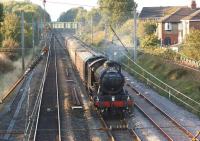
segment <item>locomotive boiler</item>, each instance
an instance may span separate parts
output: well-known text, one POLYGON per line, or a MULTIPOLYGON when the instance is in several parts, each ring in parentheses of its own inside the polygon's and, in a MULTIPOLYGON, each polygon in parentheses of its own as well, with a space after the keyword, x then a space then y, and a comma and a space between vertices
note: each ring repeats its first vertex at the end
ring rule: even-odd
POLYGON ((95 106, 102 114, 111 113, 131 113, 133 105, 133 101, 128 93, 124 90, 124 86, 125 80, 123 75, 121 71, 121 66, 119 63, 109 60, 104 56, 95 52, 90 49, 77 39, 72 37, 66 37, 65 40, 65 44, 66 48, 68 51, 73 64, 76 68, 79 73, 81 79, 84 83, 88 91, 88 92, 92 98, 95 106))

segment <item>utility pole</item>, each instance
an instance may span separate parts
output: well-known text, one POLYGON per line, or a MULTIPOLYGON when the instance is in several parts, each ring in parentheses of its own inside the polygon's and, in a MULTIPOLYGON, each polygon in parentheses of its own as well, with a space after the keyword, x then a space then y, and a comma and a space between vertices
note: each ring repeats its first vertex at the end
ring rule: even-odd
POLYGON ((137 6, 135 3, 134 6, 133 13, 134 11, 133 15, 134 13, 134 30, 133 35, 134 49, 134 61, 138 60, 137 59, 137 9, 136 11, 137 6))
POLYGON ((108 26, 106 21, 105 26, 105 30, 104 28, 105 34, 104 39, 107 40, 108 36, 108 26))
POLYGON ((91 15, 91 44, 93 44, 93 15, 91 15))
POLYGON ((43 0, 44 12, 44 18, 43 16, 44 20, 43 18, 44 24, 44 35, 46 32, 46 21, 45 12, 45 8, 46 0, 43 0))
POLYGON ((25 68, 24 55, 24 11, 21 11, 21 48, 22 62, 22 72, 24 72, 25 68))
POLYGON ((35 29, 34 18, 32 18, 32 44, 33 52, 33 56, 35 56, 35 38, 34 40, 35 36, 34 33, 35 35, 34 31, 35 33, 35 29))

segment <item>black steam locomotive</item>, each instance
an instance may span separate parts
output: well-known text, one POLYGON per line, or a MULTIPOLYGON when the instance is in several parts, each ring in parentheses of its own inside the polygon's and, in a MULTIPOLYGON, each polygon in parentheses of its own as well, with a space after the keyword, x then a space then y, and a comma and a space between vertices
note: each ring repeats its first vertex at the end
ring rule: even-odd
POLYGON ((74 38, 70 38, 66 37, 65 42, 66 47, 68 51, 72 61, 78 71, 81 78, 84 82, 89 92, 93 99, 94 103, 94 104, 99 110, 102 114, 109 113, 130 113, 132 110, 133 105, 133 101, 130 96, 124 89, 124 84, 125 82, 124 77, 121 72, 121 65, 118 63, 113 61, 109 61, 106 57, 96 53, 91 50, 83 45, 80 41, 74 38))

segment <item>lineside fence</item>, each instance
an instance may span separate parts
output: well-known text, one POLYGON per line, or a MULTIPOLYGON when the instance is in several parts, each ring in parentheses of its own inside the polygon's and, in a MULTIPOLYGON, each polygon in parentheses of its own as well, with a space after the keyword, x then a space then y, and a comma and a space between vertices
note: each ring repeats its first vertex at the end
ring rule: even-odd
POLYGON ((199 69, 200 69, 200 60, 196 60, 192 58, 185 56, 185 55, 178 52, 173 51, 172 49, 166 48, 155 48, 155 50, 151 49, 139 49, 138 52, 142 54, 148 54, 156 56, 159 56, 169 61, 177 63, 183 65, 194 68, 199 69), (160 53, 161 52, 163 53, 160 53))
POLYGON ((143 68, 135 62, 127 55, 125 55, 125 58, 122 63, 121 63, 125 70, 126 70, 132 75, 133 75, 144 82, 148 85, 149 85, 155 89, 162 95, 166 96, 171 100, 176 102, 181 105, 182 105, 187 108, 200 115, 200 102, 195 100, 192 98, 181 92, 169 85, 164 82, 143 68))

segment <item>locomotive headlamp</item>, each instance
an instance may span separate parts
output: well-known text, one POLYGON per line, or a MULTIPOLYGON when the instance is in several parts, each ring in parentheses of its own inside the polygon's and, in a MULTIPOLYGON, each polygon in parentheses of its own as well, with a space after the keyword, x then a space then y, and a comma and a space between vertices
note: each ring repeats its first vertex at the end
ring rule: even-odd
POLYGON ((97 96, 96 101, 99 101, 99 98, 97 96))
POLYGON ((115 97, 113 95, 112 97, 112 101, 115 101, 115 97))
POLYGON ((128 95, 127 100, 130 100, 130 97, 128 95))

